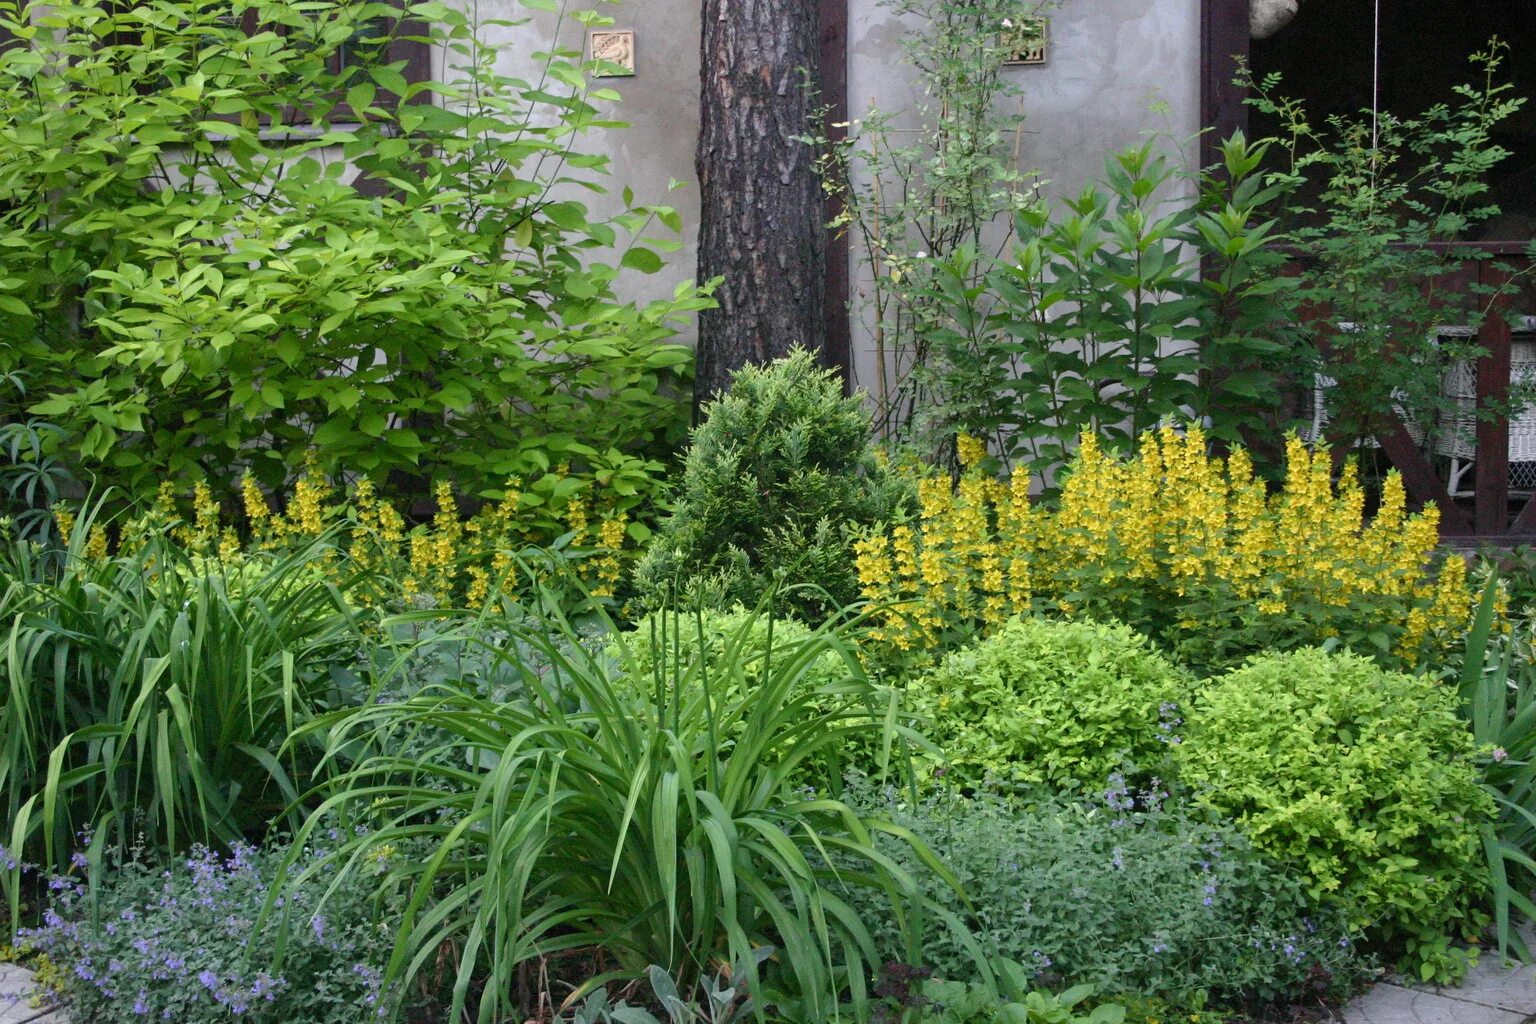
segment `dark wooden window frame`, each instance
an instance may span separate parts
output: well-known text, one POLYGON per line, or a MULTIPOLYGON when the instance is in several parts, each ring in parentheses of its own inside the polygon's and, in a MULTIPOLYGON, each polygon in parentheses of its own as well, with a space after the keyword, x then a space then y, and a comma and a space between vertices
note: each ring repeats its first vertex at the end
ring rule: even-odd
MULTIPOLYGON (((1509 517, 1508 486, 1508 423, 1501 418, 1477 422, 1477 470, 1479 482, 1471 515, 1445 498, 1442 483, 1401 427, 1382 441, 1384 451, 1402 474, 1405 483, 1415 500, 1436 502, 1442 508, 1442 534, 1452 538, 1473 537, 1496 541, 1536 536, 1536 498, 1530 499, 1512 522, 1509 517)), ((1219 141, 1248 126, 1245 91, 1233 81, 1240 64, 1249 58, 1249 0, 1201 0, 1201 86, 1202 162, 1208 167, 1219 159, 1219 141)), ((1507 394, 1510 376, 1510 327, 1501 315, 1488 316, 1478 338, 1489 354, 1478 361, 1478 401, 1496 400, 1507 394)), ((1530 239, 1469 243, 1492 256, 1521 256, 1529 251, 1530 239)), ((1486 285, 1496 284, 1505 272, 1498 264, 1484 261, 1468 269, 1486 285)))

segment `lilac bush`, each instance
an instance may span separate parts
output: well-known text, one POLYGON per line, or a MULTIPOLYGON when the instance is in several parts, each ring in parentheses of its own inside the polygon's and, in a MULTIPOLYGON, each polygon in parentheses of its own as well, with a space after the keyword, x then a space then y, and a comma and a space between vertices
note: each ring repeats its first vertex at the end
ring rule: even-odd
POLYGON ((391 952, 401 898, 381 885, 388 863, 381 858, 377 879, 357 874, 329 893, 335 875, 323 870, 304 875, 304 864, 322 865, 324 850, 310 848, 263 918, 286 848, 236 845, 224 855, 200 846, 169 866, 153 866, 141 854, 105 865, 102 881, 92 893, 75 872, 49 880, 49 904, 39 927, 22 932, 23 943, 55 964, 60 988, 55 997, 76 1024, 117 1024, 141 1020, 198 1024, 233 1020, 290 1024, 351 1024, 393 1016, 400 994, 382 987, 383 968, 391 952))

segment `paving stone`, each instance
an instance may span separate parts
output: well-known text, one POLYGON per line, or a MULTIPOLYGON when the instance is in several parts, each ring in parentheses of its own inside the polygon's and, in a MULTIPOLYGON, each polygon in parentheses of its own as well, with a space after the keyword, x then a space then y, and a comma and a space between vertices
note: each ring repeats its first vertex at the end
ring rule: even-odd
POLYGON ((1467 1000, 1468 991, 1455 998, 1433 992, 1412 990, 1393 984, 1380 984, 1347 1006, 1341 1015, 1348 1024, 1522 1024, 1536 1007, 1515 1011, 1467 1000))
POLYGON ((33 1004, 34 985, 31 971, 12 964, 0 964, 0 1024, 64 1024, 63 1018, 33 1004))
POLYGON ((1461 986, 1430 989, 1435 993, 1447 997, 1518 1012, 1524 1015, 1536 1014, 1536 966, 1515 962, 1505 967, 1496 953, 1485 952, 1476 967, 1469 971, 1461 986))

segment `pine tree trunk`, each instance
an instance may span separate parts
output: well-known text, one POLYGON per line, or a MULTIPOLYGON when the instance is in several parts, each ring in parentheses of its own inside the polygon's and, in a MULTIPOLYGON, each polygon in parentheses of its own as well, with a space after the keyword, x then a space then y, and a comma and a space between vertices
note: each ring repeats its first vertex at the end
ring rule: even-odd
POLYGON ((715 293, 719 308, 701 313, 696 394, 701 403, 726 388, 733 369, 747 363, 762 363, 781 356, 797 344, 818 351, 824 328, 824 202, 811 145, 793 139, 808 134, 814 96, 806 85, 806 71, 816 80, 819 54, 817 0, 704 0, 701 57, 701 122, 696 162, 702 203, 697 273, 701 282, 723 277, 715 293))

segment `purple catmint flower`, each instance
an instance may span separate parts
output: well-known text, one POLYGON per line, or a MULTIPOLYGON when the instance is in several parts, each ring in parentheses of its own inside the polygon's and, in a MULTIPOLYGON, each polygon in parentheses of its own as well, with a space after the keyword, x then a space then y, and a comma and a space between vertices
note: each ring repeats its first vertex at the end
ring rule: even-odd
POLYGON ((326 922, 323 915, 317 914, 311 918, 310 924, 312 931, 317 942, 323 942, 326 928, 326 922))
POLYGON ((140 989, 135 1000, 132 1011, 136 1015, 142 1016, 148 1014, 149 1007, 146 1001, 146 990, 140 989))
POLYGON ((198 980, 206 989, 213 990, 217 988, 219 984, 219 977, 211 970, 205 969, 197 975, 198 980))
POLYGON ((1509 757, 1508 752, 1504 747, 1496 747, 1492 752, 1492 759, 1496 762, 1501 762, 1509 757))

